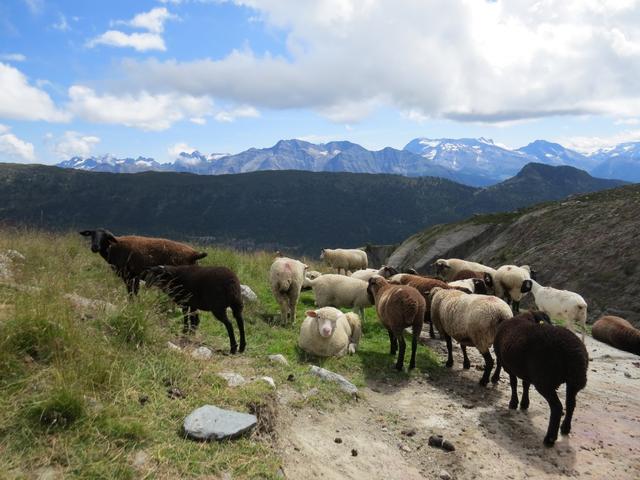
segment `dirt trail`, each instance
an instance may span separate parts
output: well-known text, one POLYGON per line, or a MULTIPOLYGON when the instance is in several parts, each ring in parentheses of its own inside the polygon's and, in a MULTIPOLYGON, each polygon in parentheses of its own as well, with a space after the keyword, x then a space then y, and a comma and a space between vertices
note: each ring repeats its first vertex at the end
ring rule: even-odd
MULTIPOLYGON (((283 469, 287 479, 321 478, 325 479, 439 479, 443 469, 455 479, 551 479, 570 477, 616 480, 640 478, 640 357, 622 352, 587 337, 587 348, 591 359, 587 387, 578 396, 571 436, 559 438, 554 448, 547 449, 542 444, 550 412, 545 401, 532 387, 529 412, 508 410, 510 392, 507 375, 503 372, 499 385, 483 388, 476 384, 482 373, 473 367, 482 364, 482 356, 469 348, 472 370, 462 371, 462 359, 458 348, 453 369, 436 379, 418 374, 408 381, 370 384, 362 390, 362 399, 347 406, 345 410, 327 413, 311 409, 300 411, 282 408, 280 444, 285 459, 283 469), (441 434, 455 445, 456 450, 450 453, 427 446, 427 439, 434 434, 441 434), (414 436, 405 434, 415 428, 414 436), (352 456, 352 449, 357 449, 357 456, 352 456), (342 443, 333 441, 338 436, 342 443)), ((424 338, 426 344, 444 357, 444 342, 424 338)), ((564 388, 558 392, 564 405, 564 388)))

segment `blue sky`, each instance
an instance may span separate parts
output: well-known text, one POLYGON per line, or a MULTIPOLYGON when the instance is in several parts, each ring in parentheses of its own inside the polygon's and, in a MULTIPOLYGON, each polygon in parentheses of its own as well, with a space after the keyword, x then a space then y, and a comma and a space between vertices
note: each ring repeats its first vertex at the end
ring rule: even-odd
POLYGON ((0 161, 54 163, 74 155, 148 156, 166 162, 181 150, 235 153, 251 147, 267 147, 284 138, 301 138, 317 142, 348 139, 373 150, 388 146, 401 148, 414 137, 487 137, 513 148, 542 137, 586 151, 625 141, 640 140, 640 2, 633 0, 562 0, 495 2, 479 0, 316 0, 200 0, 94 1, 4 0, 0 5, 0 161))

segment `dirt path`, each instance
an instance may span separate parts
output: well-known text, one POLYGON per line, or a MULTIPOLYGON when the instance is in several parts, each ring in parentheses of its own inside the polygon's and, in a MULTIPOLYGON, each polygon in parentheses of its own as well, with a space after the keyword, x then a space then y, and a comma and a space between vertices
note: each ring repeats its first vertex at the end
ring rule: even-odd
MULTIPOLYGON (((438 479, 445 470, 453 479, 550 479, 569 477, 615 480, 640 478, 640 357, 621 352, 587 337, 587 348, 591 358, 587 387, 578 396, 572 434, 568 437, 560 437, 554 448, 547 449, 542 444, 548 421, 549 409, 543 398, 532 388, 530 410, 526 412, 508 410, 510 391, 506 373, 498 385, 485 388, 476 385, 482 373, 473 366, 482 365, 482 357, 470 348, 472 370, 462 371, 462 359, 458 350, 453 369, 437 379, 416 375, 407 383, 372 383, 362 390, 362 399, 349 405, 347 411, 326 413, 311 409, 300 411, 282 408, 283 416, 280 443, 285 459, 283 469, 288 479, 320 478, 325 479, 438 479), (455 445, 456 450, 450 453, 427 446, 427 439, 434 434, 441 434, 455 445), (412 429, 416 430, 413 436, 406 435, 412 429), (352 449, 357 449, 357 456, 352 456, 352 449)), ((427 345, 444 356, 444 342, 426 339, 427 345)), ((564 389, 558 391, 564 404, 564 389)))

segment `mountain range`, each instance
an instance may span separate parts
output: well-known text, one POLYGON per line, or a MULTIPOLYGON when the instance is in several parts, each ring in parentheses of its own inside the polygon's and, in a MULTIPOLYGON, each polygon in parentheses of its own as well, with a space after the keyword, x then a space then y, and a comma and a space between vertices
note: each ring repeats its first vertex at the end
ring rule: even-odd
POLYGON ((133 173, 145 171, 168 171, 215 175, 270 170, 297 170, 317 172, 386 173, 411 177, 436 176, 472 186, 486 186, 495 184, 513 176, 528 163, 535 162, 553 166, 566 165, 584 170, 597 177, 640 182, 640 142, 623 144, 586 155, 545 140, 537 140, 524 147, 514 150, 482 138, 445 139, 415 138, 401 150, 388 147, 378 151, 372 151, 352 142, 340 141, 316 144, 300 140, 281 140, 271 147, 262 149, 252 148, 237 154, 217 153, 206 155, 197 151, 180 153, 172 163, 161 163, 145 157, 119 159, 111 155, 96 157, 74 157, 56 165, 65 168, 117 173, 133 173))
POLYGON ((61 230, 103 227, 112 230, 116 235, 132 233, 228 245, 242 249, 279 249, 285 252, 316 254, 323 247, 357 247, 368 243, 387 244, 400 242, 408 236, 431 225, 460 220, 476 214, 498 211, 508 211, 540 202, 564 198, 568 195, 617 187, 625 182, 593 178, 587 173, 573 167, 527 164, 515 177, 487 188, 477 188, 436 177, 409 177, 397 175, 336 172, 264 171, 227 175, 198 175, 170 172, 145 172, 134 174, 101 173, 36 165, 0 164, 0 224, 33 226, 46 229, 61 230))

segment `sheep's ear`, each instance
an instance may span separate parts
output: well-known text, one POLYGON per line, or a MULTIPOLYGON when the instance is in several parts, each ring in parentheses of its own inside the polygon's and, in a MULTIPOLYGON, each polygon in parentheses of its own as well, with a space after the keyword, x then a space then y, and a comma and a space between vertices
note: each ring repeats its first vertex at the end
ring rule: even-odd
POLYGON ((315 318, 318 316, 316 312, 317 311, 312 310, 308 310, 307 312, 306 310, 306 316, 310 317, 315 318))
POLYGON ((83 236, 91 236, 93 232, 94 231, 89 230, 79 231, 78 233, 83 236))

